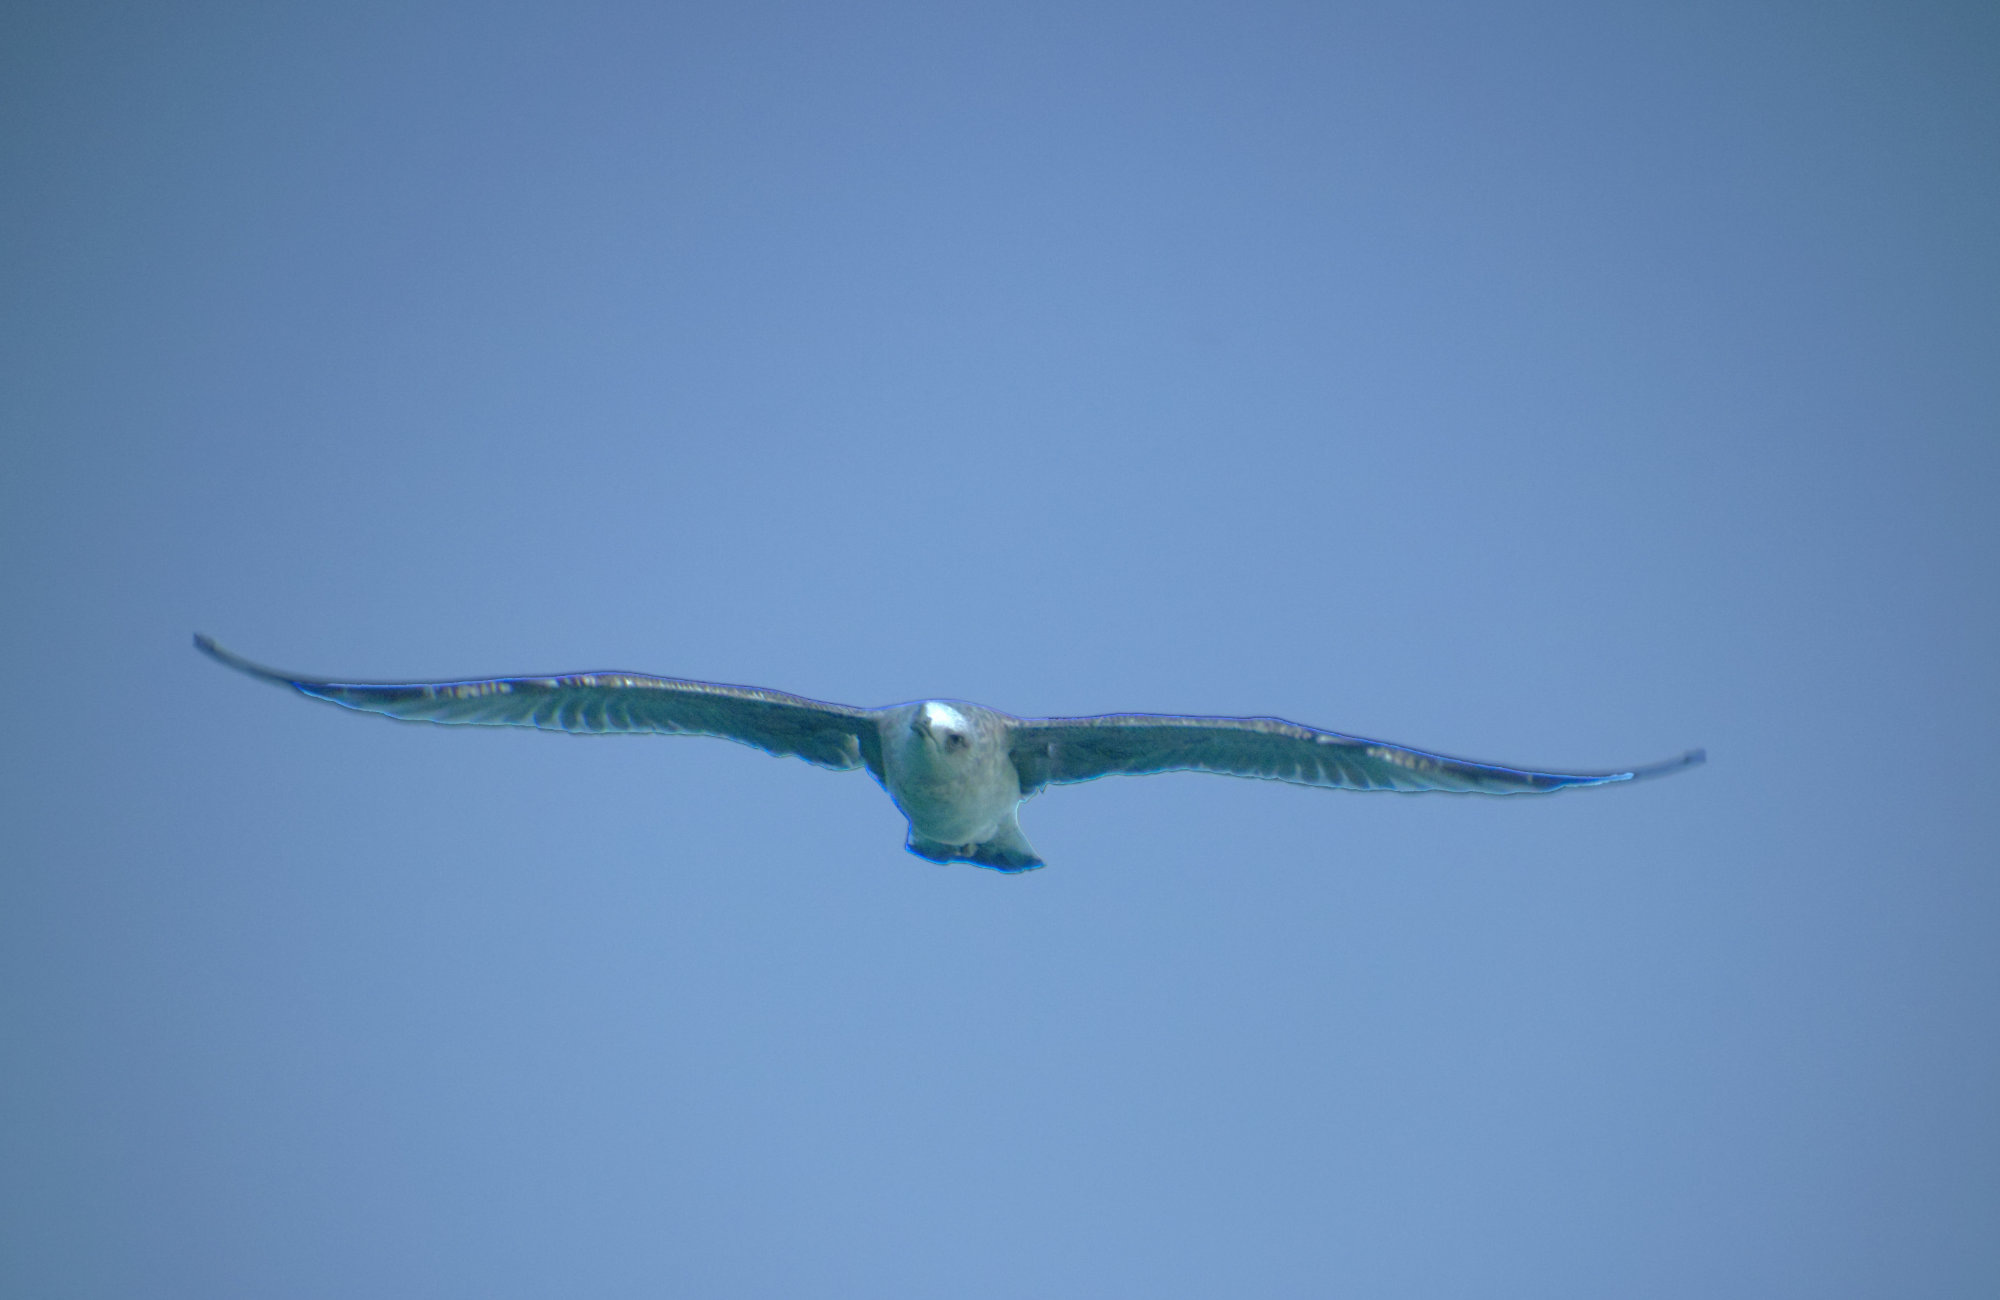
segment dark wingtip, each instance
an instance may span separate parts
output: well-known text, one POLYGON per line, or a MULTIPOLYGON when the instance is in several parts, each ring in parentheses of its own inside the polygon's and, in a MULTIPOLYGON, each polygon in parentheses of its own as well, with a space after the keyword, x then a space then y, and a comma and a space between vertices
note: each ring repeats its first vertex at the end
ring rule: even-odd
POLYGON ((212 638, 204 634, 196 633, 193 638, 194 647, 223 665, 252 676, 278 684, 297 688, 300 684, 291 678, 244 659, 219 646, 212 638))
POLYGON ((223 648, 210 636, 196 632, 193 637, 193 644, 195 649, 220 663, 233 668, 241 668, 245 663, 223 648))
POLYGON ((1685 769, 1704 764, 1706 760, 1706 750, 1698 748, 1687 752, 1676 758, 1636 769, 1628 775, 1627 780, 1643 780, 1671 774, 1685 769))

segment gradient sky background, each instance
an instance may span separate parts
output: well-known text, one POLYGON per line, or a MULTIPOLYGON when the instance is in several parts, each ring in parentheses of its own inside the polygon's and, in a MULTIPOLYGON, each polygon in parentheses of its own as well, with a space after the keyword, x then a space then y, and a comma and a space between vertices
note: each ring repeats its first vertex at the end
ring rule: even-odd
POLYGON ((10 4, 1 23, 0 542, 12 700, 0 794, 0 1288, 14 1296, 1989 1296, 2000 1292, 2000 884, 1991 837, 2000 701, 2000 19, 1991 5, 106 5, 10 4), (1054 790, 1023 811, 1049 869, 1014 879, 905 855, 901 818, 873 784, 724 744, 401 726, 313 704, 226 673, 189 649, 194 630, 282 668, 372 679, 618 668, 763 685, 860 705, 951 695, 1030 715, 1135 710, 1269 714, 1490 760, 1592 769, 1709 747, 1709 767, 1656 784, 1517 801, 1348 795, 1185 775, 1054 790))

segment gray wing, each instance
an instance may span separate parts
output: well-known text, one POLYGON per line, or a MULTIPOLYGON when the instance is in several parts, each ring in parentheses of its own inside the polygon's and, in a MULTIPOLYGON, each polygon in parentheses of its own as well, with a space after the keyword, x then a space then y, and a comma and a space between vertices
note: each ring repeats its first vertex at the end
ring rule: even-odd
POLYGON ((879 738, 873 711, 815 701, 775 691, 616 672, 421 683, 338 683, 295 677, 248 662, 197 634, 194 646, 218 661, 253 676, 291 687, 310 697, 396 719, 451 724, 524 726, 554 731, 591 734, 685 734, 724 738, 840 771, 864 766, 880 775, 879 738))
POLYGON ((1025 795, 1048 785, 1086 781, 1108 775, 1198 771, 1340 789, 1518 794, 1627 781, 1665 774, 1706 761, 1700 749, 1659 764, 1618 772, 1576 773, 1541 772, 1471 761, 1307 727, 1279 719, 1140 715, 1109 715, 1077 718, 1021 719, 1014 724, 1010 747, 1025 795))

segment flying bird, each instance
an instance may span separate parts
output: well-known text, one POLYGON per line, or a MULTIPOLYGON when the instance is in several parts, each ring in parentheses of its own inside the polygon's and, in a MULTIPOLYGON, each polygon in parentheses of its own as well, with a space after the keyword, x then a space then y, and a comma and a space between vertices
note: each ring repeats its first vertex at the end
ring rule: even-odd
POLYGON ((962 701, 928 700, 872 709, 830 704, 771 690, 618 672, 413 683, 341 683, 298 677, 251 663, 196 634, 195 647, 228 667, 344 707, 403 720, 451 724, 524 726, 576 734, 677 734, 719 737, 835 770, 865 769, 887 792, 909 822, 907 851, 937 863, 963 862, 1012 874, 1044 865, 1017 823, 1019 805, 1048 786, 1088 781, 1107 775, 1198 771, 1336 789, 1521 794, 1634 781, 1702 764, 1704 751, 1625 771, 1589 773, 1540 772, 1460 759, 1265 717, 1218 717, 1145 714, 1025 719, 962 701))

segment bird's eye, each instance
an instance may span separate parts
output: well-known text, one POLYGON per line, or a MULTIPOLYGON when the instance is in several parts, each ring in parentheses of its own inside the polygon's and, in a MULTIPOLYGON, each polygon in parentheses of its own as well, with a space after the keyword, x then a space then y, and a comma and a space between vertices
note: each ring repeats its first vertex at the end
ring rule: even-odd
POLYGON ((966 743, 966 738, 960 733, 953 732, 948 735, 947 744, 948 748, 962 748, 966 743))

